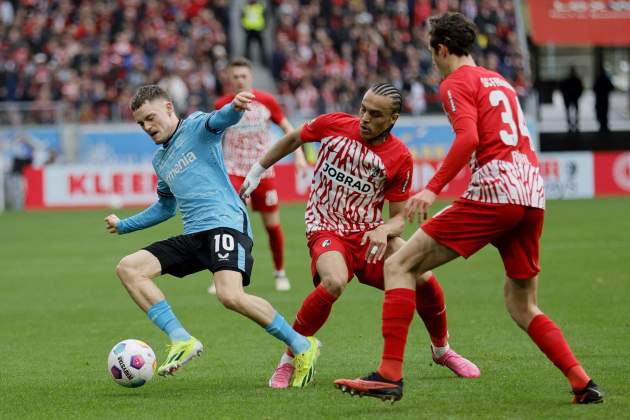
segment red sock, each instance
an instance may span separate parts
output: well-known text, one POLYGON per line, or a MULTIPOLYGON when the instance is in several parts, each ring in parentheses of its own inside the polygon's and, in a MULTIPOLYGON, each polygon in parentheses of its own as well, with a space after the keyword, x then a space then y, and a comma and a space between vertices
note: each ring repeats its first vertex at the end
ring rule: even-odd
POLYGON ((387 379, 397 381, 402 378, 402 366, 404 357, 404 353, 409 327, 413 318, 415 306, 415 299, 416 295, 414 290, 402 288, 397 288, 386 291, 383 305, 382 320, 382 333, 384 340, 384 348, 380 365, 378 372, 387 379))
POLYGON ((431 339, 432 344, 437 347, 444 347, 448 342, 447 321, 443 290, 435 275, 432 275, 429 280, 416 289, 416 310, 423 321, 431 339))
POLYGON ((528 327, 528 334, 540 349, 552 362, 568 379, 573 390, 578 390, 584 389, 589 382, 590 378, 583 369, 575 357, 558 326, 544 314, 540 314, 531 321, 528 327))
POLYGON ((282 229, 280 225, 273 226, 266 226, 269 238, 269 242, 276 271, 279 271, 283 269, 284 236, 282 229))
MULTIPOLYGON (((337 298, 329 292, 320 284, 309 294, 303 302, 296 316, 296 319, 293 324, 293 329, 297 332, 304 336, 313 336, 323 325, 329 316, 333 305, 337 298)), ((288 354, 292 355, 289 348, 288 354)))

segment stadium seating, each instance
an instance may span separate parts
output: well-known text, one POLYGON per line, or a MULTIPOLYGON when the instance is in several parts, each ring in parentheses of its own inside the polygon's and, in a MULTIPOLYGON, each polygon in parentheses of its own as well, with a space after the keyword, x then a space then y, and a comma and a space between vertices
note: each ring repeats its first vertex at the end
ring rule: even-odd
POLYGON ((430 54, 426 47, 428 38, 426 20, 429 16, 447 11, 461 11, 476 23, 480 29, 475 57, 479 64, 499 71, 523 93, 527 88, 515 28, 514 3, 510 0, 407 0, 354 1, 280 0, 275 2, 276 29, 274 54, 272 58, 272 72, 282 92, 293 92, 296 98, 290 99, 303 117, 331 111, 357 111, 362 91, 375 81, 389 81, 405 92, 405 111, 417 115, 427 110, 439 110, 438 85, 440 78, 431 64, 430 54))
POLYGON ((3 65, 0 71, 0 101, 34 101, 43 108, 52 101, 64 100, 68 117, 82 122, 130 119, 128 104, 135 88, 144 83, 159 83, 168 87, 175 100, 176 107, 182 112, 210 107, 217 88, 215 69, 228 59, 227 27, 229 6, 227 0, 160 1, 156 0, 115 2, 107 1, 26 1, 4 2, 0 11, 0 24, 2 28, 0 40, 0 55, 3 65))
MULTIPOLYGON (((127 104, 136 86, 148 83, 160 83, 169 89, 180 113, 210 107, 222 88, 221 70, 229 58, 229 2, 225 0, 161 1, 42 1, 26 0, 19 2, 4 2, 0 12, 0 57, 3 63, 0 69, 0 101, 30 101, 43 110, 53 101, 65 101, 65 118, 82 122, 131 120, 127 104)), ((520 89, 527 90, 515 30, 514 6, 512 0, 324 0, 272 0, 272 11, 274 48, 269 69, 276 80, 279 99, 287 110, 296 110, 297 117, 307 118, 319 113, 335 111, 356 112, 363 89, 377 81, 390 81, 405 92, 404 111, 416 115, 427 111, 439 111, 438 85, 439 76, 431 64, 430 52, 425 48, 427 40, 426 17, 449 10, 460 10, 475 21, 480 28, 476 57, 479 64, 498 70, 520 89)), ((34 122, 50 122, 52 115, 40 110, 27 115, 34 122)))

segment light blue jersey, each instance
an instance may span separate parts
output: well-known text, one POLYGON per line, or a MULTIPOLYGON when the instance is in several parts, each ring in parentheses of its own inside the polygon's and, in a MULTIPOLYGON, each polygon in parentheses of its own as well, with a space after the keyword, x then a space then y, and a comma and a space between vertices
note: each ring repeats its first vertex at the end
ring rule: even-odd
POLYGON ((231 228, 252 237, 251 226, 248 219, 246 207, 232 186, 225 168, 222 152, 221 139, 224 130, 238 122, 243 113, 235 110, 231 103, 213 113, 195 112, 179 122, 178 126, 171 139, 157 150, 153 159, 153 165, 158 177, 158 201, 140 213, 120 221, 117 226, 118 233, 127 233, 155 225, 174 216, 178 206, 181 211, 185 235, 220 227, 231 228))

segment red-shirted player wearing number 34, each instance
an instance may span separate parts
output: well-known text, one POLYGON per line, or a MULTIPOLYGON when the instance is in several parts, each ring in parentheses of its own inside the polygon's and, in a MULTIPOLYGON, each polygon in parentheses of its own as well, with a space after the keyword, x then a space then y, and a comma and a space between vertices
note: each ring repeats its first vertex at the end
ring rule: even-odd
POLYGON ((404 246, 387 259, 385 266, 385 297, 382 316, 383 352, 378 371, 357 380, 339 379, 334 382, 342 391, 396 401, 403 396, 402 363, 408 330, 415 308, 417 274, 431 270, 460 256, 467 258, 489 243, 498 249, 505 268, 505 303, 510 314, 519 327, 526 331, 539 348, 566 376, 574 393, 574 402, 582 404, 603 402, 603 395, 576 359, 557 325, 537 307, 537 292, 539 241, 543 225, 545 198, 538 163, 515 91, 500 74, 476 66, 470 54, 476 38, 476 27, 460 13, 447 13, 430 19, 430 48, 435 64, 444 78, 440 90, 443 106, 454 129, 456 138, 442 165, 425 189, 411 198, 405 208, 405 216, 411 221, 417 216, 426 219, 427 211, 445 185, 470 161, 473 175, 468 188, 463 196, 423 225, 404 246))

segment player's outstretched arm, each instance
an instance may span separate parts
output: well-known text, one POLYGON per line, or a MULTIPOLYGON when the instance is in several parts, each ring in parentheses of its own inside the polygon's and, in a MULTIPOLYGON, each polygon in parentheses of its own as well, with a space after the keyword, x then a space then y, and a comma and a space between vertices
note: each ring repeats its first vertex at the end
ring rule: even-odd
POLYGON ((284 157, 298 149, 302 145, 302 141, 300 137, 300 129, 292 131, 284 136, 273 145, 257 163, 255 163, 248 173, 243 183, 239 192, 240 196, 245 199, 249 197, 252 191, 257 187, 264 172, 268 168, 284 157))
MULTIPOLYGON (((295 166, 298 171, 302 173, 306 172, 308 167, 308 163, 306 159, 305 154, 302 147, 298 147, 295 151, 294 160, 295 166)), ((277 125, 283 130, 284 134, 288 134, 294 130, 293 126, 286 117, 277 125)))
POLYGON ((158 201, 143 211, 133 216, 121 220, 115 215, 110 215, 105 218, 107 230, 111 233, 125 234, 150 227, 160 223, 172 217, 176 214, 176 199, 172 196, 167 197, 159 196, 158 201))
POLYGON ((217 111, 212 113, 208 119, 207 123, 207 127, 218 132, 222 131, 231 126, 239 122, 245 110, 249 110, 249 105, 255 97, 253 93, 249 92, 239 92, 230 103, 225 105, 217 111))
POLYGON ((266 169, 273 165, 284 157, 300 148, 303 143, 300 137, 300 129, 298 129, 290 132, 285 135, 272 146, 259 161, 258 163, 266 169))

